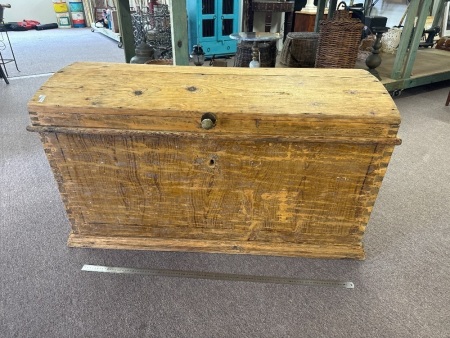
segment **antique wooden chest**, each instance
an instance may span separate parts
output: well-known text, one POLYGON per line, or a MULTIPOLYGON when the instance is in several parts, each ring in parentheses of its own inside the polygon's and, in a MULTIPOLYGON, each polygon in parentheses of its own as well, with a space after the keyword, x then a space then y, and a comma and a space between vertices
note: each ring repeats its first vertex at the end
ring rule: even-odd
POLYGON ((363 234, 394 147, 401 142, 396 136, 400 121, 398 110, 383 85, 365 70, 339 69, 260 69, 156 66, 102 63, 75 63, 59 71, 42 86, 29 103, 31 123, 29 130, 39 132, 62 197, 72 229, 68 242, 71 247, 211 252, 364 259, 363 234))

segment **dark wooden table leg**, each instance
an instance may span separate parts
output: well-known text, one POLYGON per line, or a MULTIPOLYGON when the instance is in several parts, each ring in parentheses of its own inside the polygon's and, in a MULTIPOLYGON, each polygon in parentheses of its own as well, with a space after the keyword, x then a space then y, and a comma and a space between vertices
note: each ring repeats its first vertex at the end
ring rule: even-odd
POLYGON ((286 12, 285 15, 284 33, 283 42, 284 42, 288 33, 293 31, 293 22, 294 12, 286 12))
POLYGON ((247 32, 252 32, 253 30, 254 15, 253 6, 253 0, 249 0, 248 3, 248 15, 247 28, 247 32))

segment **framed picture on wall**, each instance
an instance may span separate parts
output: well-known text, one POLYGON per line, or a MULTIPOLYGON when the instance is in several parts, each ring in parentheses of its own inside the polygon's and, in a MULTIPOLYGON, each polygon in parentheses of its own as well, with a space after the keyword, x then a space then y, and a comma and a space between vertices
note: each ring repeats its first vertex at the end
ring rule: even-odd
POLYGON ((442 28, 443 36, 450 36, 450 2, 447 2, 445 6, 443 21, 443 26, 442 28))

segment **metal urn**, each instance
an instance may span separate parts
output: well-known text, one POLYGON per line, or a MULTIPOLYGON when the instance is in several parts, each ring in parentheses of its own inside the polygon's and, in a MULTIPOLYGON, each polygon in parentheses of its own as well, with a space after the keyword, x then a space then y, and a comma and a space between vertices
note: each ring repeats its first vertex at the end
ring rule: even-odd
POLYGON ((135 48, 135 52, 136 54, 135 56, 131 58, 130 63, 139 64, 143 64, 150 60, 154 59, 154 49, 147 44, 143 41, 135 48))

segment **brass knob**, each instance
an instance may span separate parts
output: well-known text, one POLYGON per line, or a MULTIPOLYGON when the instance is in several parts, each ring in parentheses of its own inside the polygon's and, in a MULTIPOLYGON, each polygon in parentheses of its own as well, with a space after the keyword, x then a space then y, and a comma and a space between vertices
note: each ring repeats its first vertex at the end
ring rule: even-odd
POLYGON ((211 129, 215 126, 216 122, 216 118, 214 114, 208 113, 207 113, 203 115, 201 119, 201 126, 202 128, 207 130, 211 129))
POLYGON ((201 125, 203 129, 208 129, 206 130, 213 128, 214 126, 214 122, 210 119, 204 119, 201 121, 201 125))

